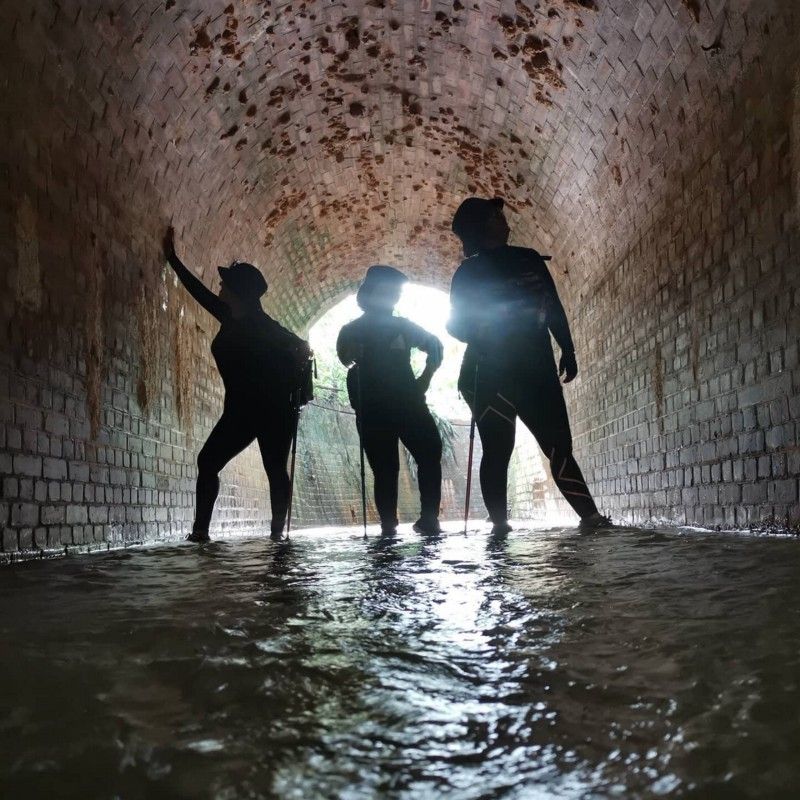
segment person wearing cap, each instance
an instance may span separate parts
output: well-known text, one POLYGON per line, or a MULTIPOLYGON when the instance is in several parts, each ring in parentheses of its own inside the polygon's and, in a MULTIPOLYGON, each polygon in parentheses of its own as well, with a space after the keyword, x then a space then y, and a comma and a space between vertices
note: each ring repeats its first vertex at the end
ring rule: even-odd
POLYGON ((610 520, 599 513, 573 454, 571 433, 560 377, 568 384, 578 373, 575 350, 567 318, 546 263, 546 258, 533 249, 508 245, 509 227, 503 212, 503 200, 471 197, 462 202, 454 216, 451 229, 462 242, 465 258, 453 276, 450 293, 451 315, 446 328, 456 338, 467 343, 459 379, 459 390, 470 406, 478 428, 483 450, 480 472, 482 492, 496 534, 510 531, 507 519, 507 472, 514 445, 517 416, 529 428, 549 461, 554 482, 580 518, 582 530, 611 526, 610 520), (556 369, 550 337, 551 333, 562 352, 556 369))
POLYGON ((193 298, 221 323, 210 347, 225 388, 223 413, 199 453, 195 518, 192 531, 187 539, 194 542, 208 542, 212 513, 219 489, 219 473, 226 464, 256 439, 269 482, 272 517, 271 538, 279 541, 282 537, 288 506, 290 486, 287 463, 294 427, 295 405, 291 398, 299 386, 310 357, 309 344, 282 326, 263 311, 260 300, 269 287, 261 272, 252 264, 234 261, 229 267, 218 267, 221 284, 219 294, 214 294, 180 261, 175 252, 173 228, 169 228, 164 238, 164 253, 175 274, 193 298))
POLYGON ((347 387, 366 455, 374 475, 374 494, 383 534, 394 534, 398 522, 397 513, 399 466, 398 441, 402 442, 416 460, 422 513, 413 527, 419 533, 436 534, 441 531, 438 519, 441 496, 441 437, 424 398, 432 377, 443 361, 443 346, 438 338, 412 322, 393 313, 407 276, 391 266, 376 265, 369 268, 357 292, 357 302, 364 314, 342 328, 337 339, 337 353, 342 363, 348 367, 347 387), (412 347, 427 353, 426 365, 419 377, 415 377, 410 361, 412 347))

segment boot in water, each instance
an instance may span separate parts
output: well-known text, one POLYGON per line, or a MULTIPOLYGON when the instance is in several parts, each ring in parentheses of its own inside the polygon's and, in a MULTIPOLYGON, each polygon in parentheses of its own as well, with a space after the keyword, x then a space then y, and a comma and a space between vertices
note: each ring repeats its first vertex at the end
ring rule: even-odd
POLYGON ((190 534, 185 537, 186 541, 197 543, 206 543, 210 541, 208 531, 197 530, 193 530, 190 534))
POLYGON ((283 531, 285 526, 281 525, 279 526, 272 526, 271 528, 270 539, 273 541, 278 542, 286 540, 287 537, 285 537, 283 531))
POLYGON ((513 530, 507 520, 503 520, 494 523, 491 532, 491 536, 503 536, 513 530))
POLYGON ((587 517, 581 519, 578 526, 579 530, 585 532, 599 530, 609 529, 617 527, 613 523, 609 517, 602 515, 598 512, 595 512, 587 517))
POLYGON ((442 530, 438 518, 434 517, 428 517, 422 516, 412 526, 414 531, 421 534, 431 536, 441 534, 442 530))

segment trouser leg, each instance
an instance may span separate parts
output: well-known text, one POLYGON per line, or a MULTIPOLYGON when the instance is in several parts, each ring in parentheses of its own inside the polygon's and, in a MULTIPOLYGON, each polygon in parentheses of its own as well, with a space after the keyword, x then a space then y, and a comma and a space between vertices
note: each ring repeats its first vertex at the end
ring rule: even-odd
POLYGON ((397 514, 399 465, 398 445, 399 441, 397 426, 389 419, 379 416, 373 411, 364 420, 359 418, 358 423, 366 456, 372 470, 374 479, 374 498, 382 526, 387 527, 397 527, 397 514))
POLYGON ((598 510, 572 451, 572 440, 567 411, 560 383, 555 379, 542 385, 531 385, 522 397, 517 398, 517 408, 520 418, 533 434, 549 462, 552 476, 556 485, 569 504, 581 518, 588 517, 598 510))
POLYGON ((290 490, 290 479, 287 466, 294 430, 294 419, 292 410, 282 409, 278 410, 267 410, 259 429, 258 441, 263 464, 269 481, 272 519, 271 530, 273 534, 281 534, 284 528, 288 509, 290 490))
POLYGON ((476 417, 483 452, 480 468, 480 480, 484 501, 491 520, 496 524, 506 521, 508 513, 507 492, 508 469, 515 442, 516 414, 514 407, 503 395, 495 394, 484 399, 479 391, 479 401, 477 407, 472 410, 476 417))
POLYGON ((408 409, 403 418, 403 422, 400 432, 400 439, 411 454, 417 465, 418 481, 421 504, 421 516, 425 518, 438 518, 441 501, 441 488, 442 472, 441 468, 442 446, 440 435, 429 409, 423 402, 417 407, 408 409))
POLYGON ((235 410, 225 409, 222 416, 213 429, 201 450, 197 458, 198 472, 196 487, 196 507, 193 531, 208 532, 214 506, 219 490, 219 473, 226 464, 252 442, 256 435, 248 418, 235 410))

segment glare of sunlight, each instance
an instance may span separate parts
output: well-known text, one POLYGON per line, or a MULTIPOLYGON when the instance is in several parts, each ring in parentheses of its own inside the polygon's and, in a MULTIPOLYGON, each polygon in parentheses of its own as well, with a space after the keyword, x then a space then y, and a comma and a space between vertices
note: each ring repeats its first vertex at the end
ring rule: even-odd
MULTIPOLYGON (((446 292, 430 287, 409 283, 404 288, 401 298, 396 308, 396 315, 406 317, 441 339, 444 345, 444 362, 434 377, 427 395, 428 404, 442 417, 464 419, 470 415, 466 405, 458 396, 457 381, 464 345, 449 335, 445 329, 449 313, 449 299, 446 292)), ((328 385, 331 392, 342 394, 346 370, 339 364, 335 350, 336 338, 341 327, 361 315, 354 293, 345 298, 327 312, 309 331, 310 344, 315 353, 320 373, 320 391, 324 394, 328 385)), ((416 352, 411 359, 417 375, 424 368, 425 354, 416 352)), ((340 401, 347 405, 347 399, 344 395, 340 401)))

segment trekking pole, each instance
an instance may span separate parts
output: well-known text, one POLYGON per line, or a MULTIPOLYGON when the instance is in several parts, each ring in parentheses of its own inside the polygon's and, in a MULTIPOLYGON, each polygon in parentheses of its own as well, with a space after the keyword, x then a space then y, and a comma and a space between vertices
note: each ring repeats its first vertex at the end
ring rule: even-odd
MULTIPOLYGON (((300 410, 301 386, 298 384, 292 396, 294 415, 291 454, 289 497, 287 519, 287 539, 291 528, 296 460, 300 410)), ((313 368, 314 374, 316 378, 316 363, 312 356, 305 368, 310 372, 313 368)), ((309 377, 307 372, 300 380, 307 381, 309 377)))
POLYGON ((299 425, 300 408, 298 400, 299 398, 299 390, 293 395, 294 417, 294 425, 291 452, 290 479, 289 496, 287 520, 287 540, 291 528, 295 471, 298 433, 299 425))
POLYGON ((362 510, 362 516, 364 532, 364 538, 367 538, 366 501, 365 470, 365 459, 362 430, 364 420, 362 398, 362 390, 360 376, 360 366, 356 363, 357 396, 360 418, 360 424, 357 424, 359 439, 360 461, 361 498, 362 510))
POLYGON ((466 484, 464 519, 464 535, 467 535, 467 530, 469 514, 472 479, 472 473, 476 419, 478 376, 478 363, 476 360, 471 410, 472 412, 471 416, 466 484))

